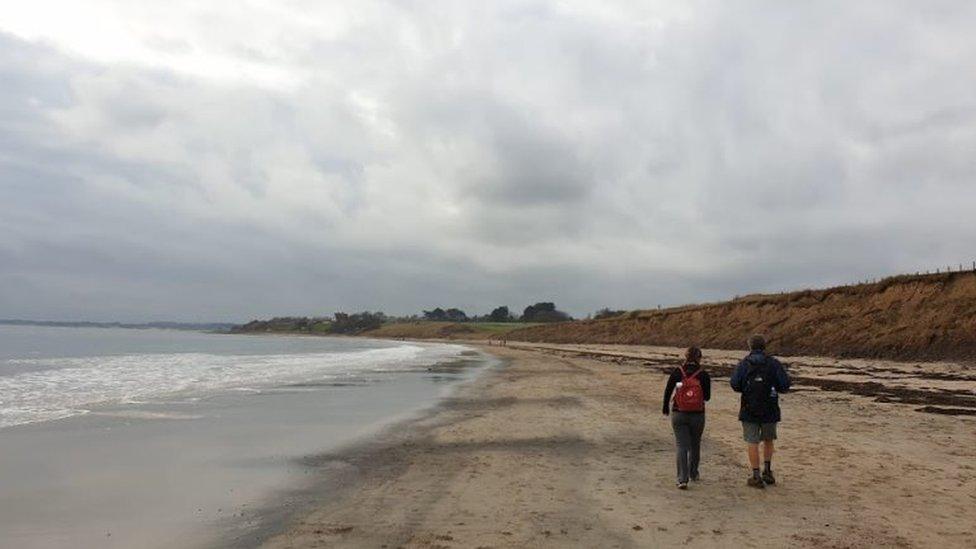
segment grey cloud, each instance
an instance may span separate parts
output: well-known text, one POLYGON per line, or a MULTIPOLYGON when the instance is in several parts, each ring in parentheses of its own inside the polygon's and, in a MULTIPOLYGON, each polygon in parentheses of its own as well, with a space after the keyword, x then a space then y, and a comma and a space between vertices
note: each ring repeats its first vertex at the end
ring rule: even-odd
POLYGON ((590 167, 582 163, 577 156, 578 151, 566 144, 560 143, 557 135, 552 137, 532 135, 532 128, 520 123, 516 128, 499 127, 494 135, 492 151, 494 158, 492 163, 497 167, 494 173, 483 175, 475 173, 470 174, 467 191, 485 200, 493 207, 530 208, 542 204, 563 205, 585 200, 593 184, 593 176, 590 172, 590 167))
MULTIPOLYGON (((297 74, 292 89, 191 76, 175 67, 101 62, 0 32, 0 317, 237 320, 276 314, 317 314, 367 308, 407 314, 439 303, 479 311, 547 299, 581 315, 603 306, 634 307, 719 299, 737 294, 830 284, 968 260, 976 241, 971 205, 976 201, 973 114, 974 7, 965 2, 770 5, 763 3, 601 3, 598 11, 580 3, 511 1, 464 8, 451 4, 363 4, 351 28, 327 36, 286 21, 267 20, 273 45, 243 38, 210 51, 297 74)), ((145 38, 152 50, 196 56, 208 43, 162 33, 145 38)))

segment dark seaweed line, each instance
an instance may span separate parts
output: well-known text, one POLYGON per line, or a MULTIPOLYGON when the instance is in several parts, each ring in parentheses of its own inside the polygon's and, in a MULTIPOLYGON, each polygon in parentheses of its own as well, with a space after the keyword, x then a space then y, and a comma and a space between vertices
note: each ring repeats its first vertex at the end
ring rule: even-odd
MULTIPOLYGON (((873 398, 875 402, 921 405, 916 411, 943 415, 955 415, 976 416, 976 397, 966 390, 955 390, 939 389, 934 391, 886 386, 881 383, 872 381, 860 382, 816 378, 804 376, 796 376, 792 379, 796 385, 814 387, 825 391, 840 392, 873 398)), ((668 373, 675 365, 673 361, 657 359, 649 359, 603 353, 568 351, 551 351, 555 354, 570 355, 620 364, 638 362, 647 369, 668 373)), ((715 377, 726 377, 730 376, 734 366, 726 364, 705 364, 709 372, 715 377)), ((945 374, 926 374, 921 372, 916 375, 910 374, 906 377, 925 379, 956 380, 969 380, 968 377, 945 374)), ((890 369, 877 369, 882 373, 890 369)), ((797 365, 810 366, 807 364, 797 363, 797 365)))

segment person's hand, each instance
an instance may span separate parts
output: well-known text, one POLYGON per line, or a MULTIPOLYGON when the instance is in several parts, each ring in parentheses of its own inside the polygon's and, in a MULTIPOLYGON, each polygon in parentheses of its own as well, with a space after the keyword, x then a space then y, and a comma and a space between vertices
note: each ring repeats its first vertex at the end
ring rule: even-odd
POLYGON ((662 409, 662 412, 664 416, 669 416, 670 410, 666 407, 662 409))

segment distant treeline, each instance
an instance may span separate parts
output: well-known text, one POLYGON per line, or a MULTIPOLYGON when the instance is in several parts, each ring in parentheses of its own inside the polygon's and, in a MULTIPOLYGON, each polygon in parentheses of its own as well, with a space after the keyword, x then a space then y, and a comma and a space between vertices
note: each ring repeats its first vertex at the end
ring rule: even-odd
POLYGON ((437 308, 422 311, 422 315, 415 315, 407 317, 393 317, 380 312, 364 312, 349 314, 342 312, 335 313, 330 317, 278 317, 267 320, 254 320, 242 325, 234 326, 230 331, 238 333, 268 332, 295 333, 340 334, 354 335, 376 329, 386 323, 395 322, 435 321, 450 322, 536 323, 570 321, 572 317, 566 313, 557 309, 553 302, 539 302, 524 309, 520 316, 513 315, 507 306, 498 306, 485 316, 468 316, 463 310, 456 308, 437 308))
POLYGON ((571 316, 564 312, 557 309, 553 302, 540 302, 525 308, 521 316, 517 316, 510 311, 508 306, 498 306, 485 316, 469 316, 462 310, 455 308, 444 309, 439 307, 432 310, 423 310, 422 320, 438 321, 465 322, 469 321, 480 322, 496 322, 500 323, 509 322, 556 322, 573 320, 571 316))
POLYGON ((388 321, 388 317, 382 312, 366 312, 351 314, 337 312, 331 317, 278 317, 267 320, 254 320, 245 324, 233 327, 230 331, 238 333, 264 332, 336 334, 347 334, 352 335, 379 328, 383 323, 388 321))

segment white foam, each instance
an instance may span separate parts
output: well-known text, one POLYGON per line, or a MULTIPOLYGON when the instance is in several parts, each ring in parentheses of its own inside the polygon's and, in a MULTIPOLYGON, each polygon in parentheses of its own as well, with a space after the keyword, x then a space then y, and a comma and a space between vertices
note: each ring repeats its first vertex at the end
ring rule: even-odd
POLYGON ((279 384, 342 378, 370 372, 395 372, 421 367, 458 356, 465 348, 454 345, 425 346, 405 344, 395 347, 348 352, 260 355, 230 355, 195 353, 145 354, 75 358, 29 359, 7 360, 8 365, 32 366, 19 374, 0 377, 0 428, 27 423, 59 419, 86 412, 92 406, 117 402, 144 402, 148 399, 178 395, 186 399, 220 390, 251 392, 279 384))

